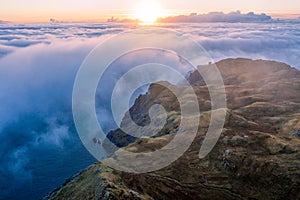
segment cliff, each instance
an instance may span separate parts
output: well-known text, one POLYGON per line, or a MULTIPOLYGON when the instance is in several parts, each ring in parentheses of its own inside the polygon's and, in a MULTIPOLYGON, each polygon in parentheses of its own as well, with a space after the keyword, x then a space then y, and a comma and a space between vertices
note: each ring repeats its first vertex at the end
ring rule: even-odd
MULTIPOLYGON (((93 165, 68 181, 60 188, 49 195, 47 199, 245 199, 300 199, 300 137, 300 72, 283 63, 271 61, 243 59, 227 59, 216 63, 224 81, 227 98, 227 113, 225 125, 221 136, 213 150, 208 156, 200 160, 198 156, 201 142, 204 138, 210 119, 210 113, 211 103, 207 89, 201 76, 195 71, 189 75, 189 80, 196 92, 201 110, 200 125, 196 138, 187 152, 172 164, 158 171, 140 174, 122 172, 109 168, 100 162, 93 165)), ((162 104, 168 113, 167 122, 162 130, 153 137, 139 139, 130 137, 119 129, 109 133, 109 139, 125 149, 134 152, 150 152, 159 149, 168 143, 174 136, 180 121, 180 108, 175 96, 169 89, 154 83, 149 88, 147 94, 141 95, 124 118, 121 126, 125 127, 129 112, 136 124, 143 125, 149 124, 148 109, 154 104, 162 104)), ((168 84, 175 90, 183 90, 185 86, 175 86, 168 84)), ((132 131, 137 130, 126 127, 132 131)))

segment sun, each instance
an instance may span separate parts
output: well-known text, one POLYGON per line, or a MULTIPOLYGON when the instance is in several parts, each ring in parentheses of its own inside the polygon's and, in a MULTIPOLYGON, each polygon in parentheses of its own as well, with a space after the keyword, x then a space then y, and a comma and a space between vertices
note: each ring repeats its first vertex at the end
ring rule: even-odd
POLYGON ((133 11, 133 19, 136 19, 140 21, 142 25, 152 25, 156 22, 158 18, 166 16, 166 10, 163 9, 158 3, 153 0, 145 0, 136 6, 136 7, 133 11))

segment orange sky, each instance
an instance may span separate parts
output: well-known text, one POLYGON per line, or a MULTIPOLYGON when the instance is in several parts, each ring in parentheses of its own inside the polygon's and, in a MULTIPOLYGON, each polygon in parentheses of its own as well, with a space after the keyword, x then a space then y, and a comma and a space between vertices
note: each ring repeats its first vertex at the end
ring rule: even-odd
MULTIPOLYGON (((66 21, 80 21, 106 19, 111 16, 117 16, 123 18, 127 18, 131 16, 134 8, 138 3, 145 0, 113 0, 109 1, 105 0, 87 0, 83 1, 59 0, 51 0, 47 1, 41 0, 3 0, 0 4, 0 20, 19 22, 36 22, 49 21, 50 18, 66 21)), ((227 12, 239 10, 243 12, 253 11, 259 13, 275 14, 282 17, 288 16, 293 17, 299 17, 291 14, 300 14, 300 0, 154 0, 170 13, 171 15, 183 14, 187 14, 191 12, 204 13, 215 11, 220 11, 227 12)))

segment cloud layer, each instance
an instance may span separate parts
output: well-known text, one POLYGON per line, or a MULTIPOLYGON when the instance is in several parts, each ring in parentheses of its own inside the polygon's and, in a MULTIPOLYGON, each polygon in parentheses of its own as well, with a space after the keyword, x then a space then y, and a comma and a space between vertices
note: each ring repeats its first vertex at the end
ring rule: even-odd
POLYGON ((228 22, 232 23, 241 22, 262 22, 271 21, 271 17, 265 14, 256 14, 252 12, 246 13, 248 14, 243 14, 239 11, 235 11, 237 12, 231 12, 227 14, 226 14, 222 12, 213 12, 206 14, 201 14, 193 13, 189 15, 187 15, 173 16, 160 19, 159 21, 165 23, 193 23, 214 22, 228 22))
MULTIPOLYGON (((0 97, 1 101, 0 114, 0 176, 4 178, 0 182, 0 199, 15 199, 17 194, 23 194, 22 198, 31 198, 36 194, 41 196, 64 181, 64 177, 70 176, 76 171, 88 165, 94 161, 85 150, 81 144, 74 127, 71 110, 72 87, 78 68, 86 56, 94 47, 107 38, 120 32, 137 28, 133 25, 119 24, 50 24, 30 25, 0 24, 0 97), (58 174, 56 178, 49 178, 54 174, 58 174), (20 191, 13 194, 12 191, 20 191)), ((225 16, 228 21, 233 22, 238 16, 246 21, 250 18, 251 23, 206 23, 184 24, 166 24, 161 26, 188 34, 206 49, 213 59, 218 60, 229 57, 246 57, 256 59, 260 58, 281 61, 300 69, 300 38, 299 21, 279 22, 271 21, 264 15, 232 13, 225 16), (252 23, 254 19, 260 23, 252 23)), ((221 13, 204 16, 195 15, 190 17, 201 18, 225 15, 221 13)))
MULTIPOLYGON (((71 148, 74 143, 80 147, 72 121, 71 104, 72 85, 78 68, 83 59, 93 46, 91 43, 79 41, 74 42, 56 42, 52 44, 40 44, 16 50, 0 60, 0 97, 1 101, 0 114, 0 140, 2 141, 0 149, 0 176, 5 178, 0 183, 0 197, 10 194, 12 190, 20 187, 25 182, 35 182, 36 171, 28 167, 32 164, 33 160, 41 161, 43 156, 48 157, 54 156, 62 149, 71 148), (33 156, 36 148, 41 153, 33 156)), ((60 157, 56 162, 63 162, 64 157, 60 157)), ((76 165, 71 171, 78 170, 76 165)), ((29 193, 28 187, 24 194, 29 193)), ((55 167, 55 162, 49 166, 55 167)), ((46 166, 44 174, 48 173, 46 166)), ((31 191, 33 195, 35 191, 31 191)))

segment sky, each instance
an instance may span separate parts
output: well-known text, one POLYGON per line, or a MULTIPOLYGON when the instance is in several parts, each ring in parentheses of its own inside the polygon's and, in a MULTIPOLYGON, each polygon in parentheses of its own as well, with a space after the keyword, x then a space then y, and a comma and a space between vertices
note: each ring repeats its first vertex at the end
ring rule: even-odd
MULTIPOLYGON (((92 20, 105 19, 111 16, 123 17, 125 18, 132 15, 133 10, 137 4, 145 0, 115 0, 111 1, 101 0, 88 0, 84 1, 62 0, 53 0, 49 1, 41 0, 3 0, 0 4, 0 20, 16 22, 38 22, 49 21, 50 18, 54 18, 60 20, 92 20)), ((171 15, 186 14, 191 12, 204 13, 215 11, 229 12, 239 10, 243 12, 248 12, 252 11, 258 13, 265 13, 283 17, 287 15, 293 18, 294 14, 300 14, 300 0, 221 0, 190 0, 186 1, 180 0, 155 0, 161 7, 169 11, 171 15)))

